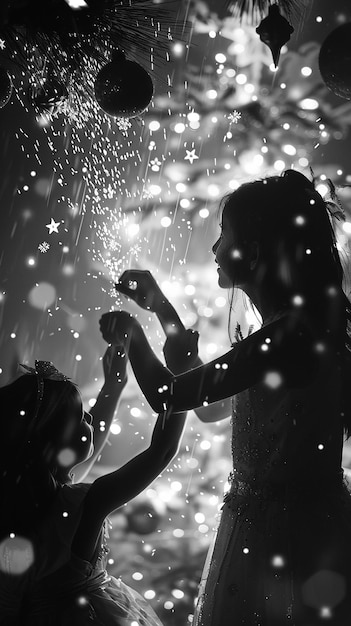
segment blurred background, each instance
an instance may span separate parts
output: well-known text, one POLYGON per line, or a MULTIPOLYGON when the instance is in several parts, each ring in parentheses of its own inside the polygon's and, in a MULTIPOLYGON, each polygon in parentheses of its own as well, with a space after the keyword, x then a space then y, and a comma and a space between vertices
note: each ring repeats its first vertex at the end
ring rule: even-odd
MULTIPOLYGON (((20 89, 15 89, 8 103, 0 109, 1 216, 0 239, 0 384, 6 384, 17 372, 18 361, 32 366, 35 359, 51 360, 80 386, 86 408, 92 407, 103 382, 101 359, 106 347, 97 327, 102 312, 122 307, 137 313, 157 353, 162 357, 163 333, 156 319, 115 296, 112 282, 127 268, 150 269, 187 327, 200 331, 200 355, 205 362, 231 348, 227 327, 229 311, 228 293, 219 289, 211 247, 219 234, 219 198, 248 180, 278 173, 291 166, 308 175, 312 167, 321 195, 327 193, 326 178, 334 181, 347 216, 338 228, 340 247, 348 276, 351 205, 351 174, 350 151, 351 102, 327 88, 317 64, 322 41, 336 28, 351 21, 351 8, 348 0, 314 0, 293 24, 295 31, 282 50, 278 68, 274 68, 271 51, 259 38, 255 30, 258 22, 236 18, 225 0, 195 0, 167 5, 171 18, 179 20, 175 32, 155 55, 138 50, 138 41, 132 48, 133 57, 150 73, 154 83, 154 96, 145 113, 136 117, 108 117, 96 106, 88 116, 77 106, 73 113, 58 107, 39 113, 26 101, 20 89)), ((198 581, 220 509, 230 467, 230 420, 204 425, 191 412, 179 455, 147 491, 111 516, 109 570, 146 596, 166 625, 179 626, 191 621, 198 581)), ((155 418, 129 370, 129 378, 105 448, 87 480, 118 467, 147 446, 155 418)), ((234 303, 232 337, 237 321, 244 331, 258 320, 239 294, 234 303)), ((351 467, 351 450, 345 445, 344 468, 351 467)))

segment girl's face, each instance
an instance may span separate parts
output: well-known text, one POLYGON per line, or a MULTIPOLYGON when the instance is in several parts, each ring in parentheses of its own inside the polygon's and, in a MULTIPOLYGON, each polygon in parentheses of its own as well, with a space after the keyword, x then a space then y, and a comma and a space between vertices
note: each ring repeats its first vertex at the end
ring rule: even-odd
POLYGON ((223 210, 221 228, 221 233, 219 238, 213 246, 212 250, 215 256, 216 263, 218 264, 218 282, 220 287, 225 288, 230 288, 234 286, 240 287, 243 279, 243 252, 239 244, 224 210, 223 210))
POLYGON ((69 470, 76 465, 83 462, 92 456, 94 448, 93 445, 93 437, 92 416, 81 407, 79 412, 74 411, 71 415, 66 418, 64 427, 60 434, 56 440, 56 450, 54 463, 58 471, 59 476, 69 470))

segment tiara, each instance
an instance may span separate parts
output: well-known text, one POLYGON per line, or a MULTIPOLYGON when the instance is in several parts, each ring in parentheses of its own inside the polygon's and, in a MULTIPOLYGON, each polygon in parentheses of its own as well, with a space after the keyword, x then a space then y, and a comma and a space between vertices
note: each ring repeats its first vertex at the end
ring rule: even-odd
POLYGON ((44 380, 64 381, 68 381, 70 379, 63 374, 55 367, 51 361, 47 361, 35 360, 35 367, 33 368, 24 364, 19 364, 22 369, 26 371, 24 372, 29 375, 35 375, 37 378, 37 383, 38 387, 36 404, 35 406, 33 420, 37 417, 43 397, 44 393, 44 380))

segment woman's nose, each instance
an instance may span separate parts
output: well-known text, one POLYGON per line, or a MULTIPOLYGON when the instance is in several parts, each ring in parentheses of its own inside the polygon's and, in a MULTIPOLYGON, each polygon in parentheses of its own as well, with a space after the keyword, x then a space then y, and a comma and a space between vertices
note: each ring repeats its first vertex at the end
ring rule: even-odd
POLYGON ((212 250, 213 254, 217 254, 216 253, 219 243, 219 238, 212 247, 212 250))

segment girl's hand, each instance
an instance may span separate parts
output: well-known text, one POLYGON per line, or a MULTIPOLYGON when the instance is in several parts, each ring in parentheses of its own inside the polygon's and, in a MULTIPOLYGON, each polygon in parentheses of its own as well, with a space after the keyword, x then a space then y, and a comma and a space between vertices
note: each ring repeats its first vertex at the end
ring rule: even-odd
POLYGON ((115 345, 121 345, 126 348, 127 348, 130 342, 134 329, 140 325, 133 315, 125 311, 116 311, 103 314, 99 321, 101 334, 107 343, 115 345))
POLYGON ((163 351, 167 365, 174 374, 178 374, 187 371, 193 367, 194 367, 198 358, 198 345, 199 333, 190 329, 186 330, 184 329, 178 331, 174 334, 168 336, 164 345, 163 351))
POLYGON ((127 381, 127 367, 128 357, 123 345, 113 345, 108 347, 102 359, 104 376, 106 385, 116 384, 116 378, 119 383, 125 384, 127 381))
POLYGON ((125 270, 119 280, 115 285, 116 290, 131 299, 142 308, 149 311, 156 312, 166 300, 164 295, 149 270, 125 270))

